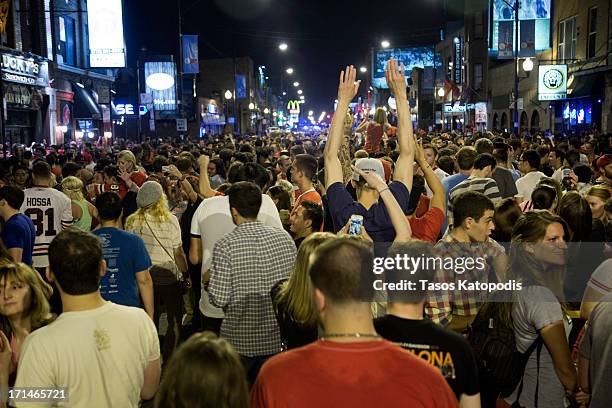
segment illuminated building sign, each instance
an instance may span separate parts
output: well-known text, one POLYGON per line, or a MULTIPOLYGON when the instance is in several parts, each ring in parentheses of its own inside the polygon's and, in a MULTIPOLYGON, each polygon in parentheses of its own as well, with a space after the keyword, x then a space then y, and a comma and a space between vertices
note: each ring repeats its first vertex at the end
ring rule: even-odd
POLYGON ((12 54, 3 51, 1 62, 2 80, 8 82, 19 83, 19 84, 45 87, 49 85, 48 63, 45 61, 40 61, 20 55, 12 54))
POLYGON ((89 36, 90 67, 94 68, 121 68, 126 66, 126 49, 124 40, 122 8, 122 0, 87 0, 87 9, 89 36))
POLYGON ((567 98, 567 65, 539 65, 538 96, 539 101, 552 100, 562 100, 567 98))
MULTIPOLYGON (((550 42, 552 6, 552 0, 531 0, 527 1, 519 1, 519 57, 534 56, 536 51, 542 51, 550 48, 550 42)), ((491 0, 490 5, 492 9, 491 13, 492 17, 491 34, 489 39, 490 49, 493 54, 498 54, 498 58, 512 58, 514 53, 515 23, 515 8, 516 0, 491 0)))
POLYGON ((172 111, 176 110, 177 103, 176 98, 176 67, 174 62, 146 62, 144 69, 146 89, 146 93, 151 94, 153 99, 153 103, 155 111, 172 111))

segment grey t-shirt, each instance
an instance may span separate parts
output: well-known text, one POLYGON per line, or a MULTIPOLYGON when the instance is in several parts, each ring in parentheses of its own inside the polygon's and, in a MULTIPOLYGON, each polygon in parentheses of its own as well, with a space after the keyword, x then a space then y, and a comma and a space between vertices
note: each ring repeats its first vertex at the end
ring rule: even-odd
MULTIPOLYGON (((565 317, 560 304, 554 294, 548 288, 541 286, 527 286, 515 296, 515 302, 512 314, 514 325, 516 345, 519 352, 525 352, 537 338, 540 330, 556 322, 564 321, 566 336, 570 333, 571 321, 565 317)), ((525 407, 535 407, 535 399, 536 383, 539 382, 538 395, 538 408, 557 408, 564 407, 565 391, 555 372, 552 359, 545 345, 542 345, 540 356, 540 368, 538 376, 537 363, 537 349, 531 354, 526 365, 523 380, 523 388, 519 403, 525 407)), ((518 388, 505 400, 511 404, 515 401, 518 388)))
POLYGON ((590 360, 589 369, 590 379, 591 399, 590 408, 607 408, 612 406, 612 394, 609 387, 612 382, 612 337, 610 334, 612 331, 612 292, 602 298, 600 302, 594 309, 590 316, 587 329, 581 344, 580 353, 585 358, 590 360))

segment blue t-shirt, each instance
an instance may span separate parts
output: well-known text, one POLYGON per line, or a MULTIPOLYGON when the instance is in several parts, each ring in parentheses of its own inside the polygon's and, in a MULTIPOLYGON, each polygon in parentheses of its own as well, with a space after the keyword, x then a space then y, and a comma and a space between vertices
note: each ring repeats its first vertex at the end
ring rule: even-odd
MULTIPOLYGON (((364 206, 357 201, 355 201, 342 183, 338 182, 331 185, 327 190, 327 198, 335 232, 341 230, 348 221, 352 215, 359 215, 363 216, 365 229, 374 242, 392 242, 395 238, 395 231, 390 218, 386 207, 381 199, 367 210, 364 206)), ((393 182, 388 186, 405 214, 408 210, 409 192, 405 185, 401 182, 393 182)))
POLYGON ((153 266, 143 241, 139 236, 113 227, 104 227, 92 232, 99 237, 102 245, 103 256, 107 266, 105 275, 101 278, 100 291, 103 298, 114 303, 127 306, 140 307, 139 293, 135 273, 143 271, 153 266))
POLYGON ((2 234, 2 239, 7 249, 16 248, 20 248, 23 250, 21 263, 22 262, 32 267, 32 256, 36 234, 36 229, 31 219, 28 217, 21 213, 17 213, 6 221, 2 234))

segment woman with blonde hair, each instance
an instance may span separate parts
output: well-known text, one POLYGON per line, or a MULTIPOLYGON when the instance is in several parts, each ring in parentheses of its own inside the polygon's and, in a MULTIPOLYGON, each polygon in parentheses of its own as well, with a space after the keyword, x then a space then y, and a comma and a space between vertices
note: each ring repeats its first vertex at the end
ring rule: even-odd
POLYGON ((143 168, 139 167, 136 157, 130 150, 122 150, 117 156, 117 165, 119 172, 119 176, 125 183, 129 191, 137 192, 142 185, 147 180, 147 176, 143 168))
POLYGON ((55 318, 50 312, 50 307, 45 295, 45 291, 36 272, 24 263, 6 263, 0 265, 0 343, 0 376, 1 380, 0 387, 6 387, 14 382, 21 349, 26 337, 33 331, 50 323, 55 318))
POLYGON ((605 207, 606 202, 612 197, 612 192, 607 186, 601 185, 595 185, 588 190, 585 196, 585 198, 589 205, 591 209, 593 220, 599 220, 603 222, 606 227, 609 221, 606 214, 605 207))
POLYGON ((82 180, 74 176, 69 176, 64 179, 61 184, 62 190, 65 195, 72 200, 72 211, 74 222, 74 226, 86 232, 91 231, 95 219, 97 219, 97 211, 94 205, 88 202, 83 195, 83 190, 84 186, 82 180))
POLYGON ((150 271, 154 286, 154 322, 159 329, 160 308, 163 303, 167 314, 168 328, 165 336, 162 353, 164 362, 168 361, 177 344, 180 325, 182 317, 182 288, 190 285, 186 258, 182 245, 182 237, 178 219, 169 210, 166 197, 160 184, 154 181, 146 181, 138 192, 136 200, 139 209, 127 218, 125 230, 141 237, 149 254, 153 265, 150 271))
POLYGON ((317 340, 318 333, 316 312, 311 301, 312 291, 312 284, 308 272, 310 255, 323 243, 336 238, 334 234, 322 232, 316 232, 307 237, 299 247, 293 272, 288 280, 281 280, 274 285, 271 290, 272 301, 280 331, 281 339, 284 349, 290 349, 303 346, 317 340))

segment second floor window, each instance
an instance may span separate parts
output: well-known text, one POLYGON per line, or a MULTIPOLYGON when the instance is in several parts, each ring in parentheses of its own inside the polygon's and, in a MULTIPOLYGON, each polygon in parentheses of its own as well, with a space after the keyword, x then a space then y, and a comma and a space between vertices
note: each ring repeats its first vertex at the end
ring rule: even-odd
POLYGON ((575 59, 576 53, 577 33, 576 16, 559 22, 558 40, 557 60, 568 60, 575 59))
POLYGON ((596 47, 597 27, 597 7, 593 7, 589 9, 588 31, 587 42, 587 58, 592 58, 596 56, 597 51, 596 47))

